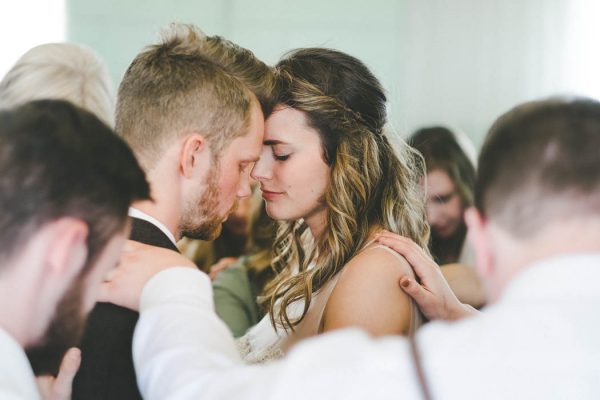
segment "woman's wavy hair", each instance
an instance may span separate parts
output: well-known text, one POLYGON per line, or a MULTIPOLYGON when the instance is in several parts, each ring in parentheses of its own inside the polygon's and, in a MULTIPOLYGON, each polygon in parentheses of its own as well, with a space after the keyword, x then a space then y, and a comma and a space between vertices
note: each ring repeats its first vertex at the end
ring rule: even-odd
POLYGON ((386 96, 380 83, 363 63, 350 55, 334 50, 319 48, 308 48, 291 51, 276 65, 277 85, 275 104, 288 106, 305 113, 308 125, 318 132, 322 143, 324 160, 330 167, 330 183, 324 197, 327 207, 327 226, 322 236, 313 242, 304 220, 280 223, 275 242, 273 266, 278 276, 268 285, 266 295, 261 300, 268 308, 273 326, 292 330, 306 315, 313 295, 335 276, 351 258, 355 256, 366 243, 373 228, 378 227, 407 236, 426 250, 429 236, 429 227, 426 221, 424 199, 419 188, 419 181, 424 175, 423 160, 419 154, 403 142, 394 148, 383 131, 386 124, 386 96), (304 301, 301 316, 288 316, 288 305, 300 300, 304 301))

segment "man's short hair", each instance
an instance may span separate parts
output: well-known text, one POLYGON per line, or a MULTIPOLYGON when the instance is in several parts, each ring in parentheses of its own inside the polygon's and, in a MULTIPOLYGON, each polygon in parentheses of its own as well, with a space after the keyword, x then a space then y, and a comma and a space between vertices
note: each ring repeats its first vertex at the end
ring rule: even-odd
POLYGON ((130 149, 111 129, 92 114, 63 100, 40 100, 24 104, 14 109, 0 112, 0 211, 0 259, 6 260, 12 257, 26 240, 45 224, 63 217, 72 217, 85 221, 89 230, 87 241, 88 249, 87 270, 114 234, 125 227, 129 205, 135 200, 149 199, 149 187, 144 174, 130 149))
POLYGON ((188 29, 196 32, 201 39, 198 44, 203 55, 223 68, 229 73, 238 79, 254 93, 261 105, 265 120, 271 113, 275 104, 274 92, 276 83, 274 70, 256 57, 253 52, 238 45, 220 36, 206 36, 197 28, 191 25, 180 25, 178 29, 188 29))
POLYGON ((600 216, 600 102, 588 99, 552 99, 527 103, 516 107, 499 118, 491 128, 480 153, 475 196, 475 204, 482 214, 490 218, 517 236, 525 237, 535 233, 547 222, 571 216, 600 216))
POLYGON ((114 89, 105 64, 94 51, 89 48, 80 45, 69 43, 49 43, 34 47, 25 53, 4 77, 0 83, 0 109, 11 108, 33 100, 44 99, 60 99, 67 100, 93 113, 110 126, 114 127, 114 89))
POLYGON ((246 133, 249 122, 252 94, 243 83, 204 55, 198 45, 202 38, 196 31, 174 26, 163 32, 162 42, 148 47, 135 57, 125 74, 119 88, 116 117, 116 130, 131 146, 145 170, 150 170, 161 157, 166 147, 181 136, 194 131, 204 135, 215 158, 231 140, 246 133))

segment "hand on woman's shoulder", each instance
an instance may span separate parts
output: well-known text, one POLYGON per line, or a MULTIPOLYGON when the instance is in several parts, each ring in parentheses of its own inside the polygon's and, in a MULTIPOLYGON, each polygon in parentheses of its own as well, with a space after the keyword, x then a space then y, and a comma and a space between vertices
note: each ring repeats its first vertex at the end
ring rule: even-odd
POLYGON ((381 246, 371 246, 356 256, 345 266, 337 283, 328 301, 324 315, 324 331, 353 326, 361 327, 375 336, 393 334, 407 334, 410 328, 411 312, 411 302, 406 294, 399 289, 397 283, 400 277, 404 275, 414 276, 411 268, 407 261, 402 257, 381 246))

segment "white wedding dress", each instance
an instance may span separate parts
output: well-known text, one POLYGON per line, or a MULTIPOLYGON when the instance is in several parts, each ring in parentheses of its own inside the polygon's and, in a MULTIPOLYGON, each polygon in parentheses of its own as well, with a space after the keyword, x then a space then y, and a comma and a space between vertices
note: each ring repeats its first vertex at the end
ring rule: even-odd
MULTIPOLYGON (((248 330, 245 335, 236 340, 240 354, 244 361, 250 364, 263 363, 283 357, 290 347, 301 340, 321 333, 323 326, 323 314, 330 296, 343 272, 343 268, 339 273, 313 296, 309 309, 304 318, 299 324, 295 326, 294 331, 285 331, 281 326, 276 330, 271 323, 270 316, 266 315, 258 324, 248 330)), ((416 329, 422 324, 422 319, 415 303, 411 301, 411 321, 409 334, 413 334, 416 329)), ((298 301, 288 306, 288 315, 291 321, 300 316, 303 309, 303 301, 298 301)), ((399 258, 403 257, 389 248, 381 245, 367 247, 372 243, 368 243, 363 251, 368 249, 381 248, 385 249, 399 258)))

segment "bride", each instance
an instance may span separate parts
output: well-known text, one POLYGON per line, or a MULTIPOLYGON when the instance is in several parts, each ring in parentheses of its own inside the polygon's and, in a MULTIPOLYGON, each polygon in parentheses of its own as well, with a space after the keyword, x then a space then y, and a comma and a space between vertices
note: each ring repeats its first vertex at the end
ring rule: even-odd
POLYGON ((293 51, 276 65, 278 83, 274 112, 267 118, 262 153, 252 172, 252 177, 260 183, 268 214, 275 219, 281 221, 274 247, 275 257, 273 265, 278 274, 261 300, 269 312, 266 317, 238 341, 243 357, 249 362, 260 362, 279 357, 300 339, 331 330, 351 326, 360 326, 373 335, 400 334, 408 335, 420 325, 417 308, 397 286, 398 278, 413 273, 407 261, 386 247, 374 244, 374 234, 384 229, 412 239, 425 249, 429 234, 419 182, 424 173, 419 158, 406 144, 394 150, 386 135, 386 97, 379 82, 362 62, 351 56, 335 50, 312 48, 293 51))

